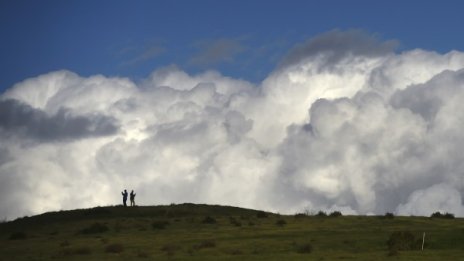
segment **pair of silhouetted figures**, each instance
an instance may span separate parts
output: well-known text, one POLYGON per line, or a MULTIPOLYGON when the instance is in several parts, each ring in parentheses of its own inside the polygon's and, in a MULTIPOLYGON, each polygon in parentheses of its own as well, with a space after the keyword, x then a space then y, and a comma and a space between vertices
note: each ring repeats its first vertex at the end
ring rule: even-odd
MULTIPOLYGON (((123 190, 125 191, 121 192, 123 197, 123 204, 125 208, 128 205, 126 204, 128 195, 127 190, 123 190)), ((132 190, 130 194, 130 202, 131 206, 135 206, 135 200, 136 192, 135 194, 133 190, 132 190)))

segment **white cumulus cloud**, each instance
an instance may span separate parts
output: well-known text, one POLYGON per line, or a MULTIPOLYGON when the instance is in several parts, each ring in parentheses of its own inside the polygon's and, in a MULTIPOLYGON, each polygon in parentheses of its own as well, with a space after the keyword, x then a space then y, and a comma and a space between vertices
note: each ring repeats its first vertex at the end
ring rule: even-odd
POLYGON ((163 204, 185 202, 224 204, 290 213, 321 210, 363 214, 393 212, 404 215, 428 215, 436 211, 445 211, 463 216, 464 169, 462 149, 464 145, 464 53, 452 51, 444 55, 420 49, 394 53, 394 41, 383 42, 360 31, 333 31, 317 37, 292 49, 280 66, 258 85, 242 80, 229 78, 211 70, 194 76, 174 67, 157 69, 140 84, 126 78, 112 78, 99 75, 84 78, 70 71, 56 71, 20 82, 0 95, 0 206, 2 218, 11 218, 53 210, 120 204, 119 192, 124 188, 136 190, 138 204, 163 204))

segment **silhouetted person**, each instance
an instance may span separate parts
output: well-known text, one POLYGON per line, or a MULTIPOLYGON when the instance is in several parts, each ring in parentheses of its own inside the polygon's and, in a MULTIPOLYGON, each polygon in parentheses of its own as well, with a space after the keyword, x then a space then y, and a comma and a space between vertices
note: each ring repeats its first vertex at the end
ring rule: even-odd
POLYGON ((130 194, 130 202, 131 206, 135 206, 135 199, 136 193, 134 193, 133 189, 130 194))
POLYGON ((121 192, 123 197, 123 204, 125 208, 127 206, 126 201, 127 203, 127 197, 128 195, 127 190, 124 190, 124 192, 121 192))

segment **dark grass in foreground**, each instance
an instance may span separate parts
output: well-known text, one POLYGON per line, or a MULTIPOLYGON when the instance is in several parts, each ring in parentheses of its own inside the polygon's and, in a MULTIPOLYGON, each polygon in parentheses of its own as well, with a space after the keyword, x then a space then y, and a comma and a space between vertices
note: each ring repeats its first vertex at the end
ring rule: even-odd
POLYGON ((311 216, 300 214, 289 216, 233 207, 186 204, 178 205, 126 208, 120 207, 102 207, 80 210, 53 212, 0 224, 0 260, 183 260, 338 260, 460 260, 464 255, 464 219, 436 215, 432 218, 424 217, 396 217, 389 213, 384 216, 343 216, 338 212, 327 214, 321 213, 311 216), (426 232, 424 250, 421 252, 423 232, 426 232))

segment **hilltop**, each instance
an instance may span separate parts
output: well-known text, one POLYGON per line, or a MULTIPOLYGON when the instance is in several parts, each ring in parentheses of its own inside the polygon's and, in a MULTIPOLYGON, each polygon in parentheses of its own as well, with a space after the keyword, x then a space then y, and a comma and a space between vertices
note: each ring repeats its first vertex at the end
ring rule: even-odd
POLYGON ((391 215, 381 216, 343 216, 338 211, 327 215, 321 212, 316 215, 282 215, 256 210, 225 206, 190 204, 179 205, 126 207, 117 206, 54 212, 23 218, 0 224, 0 260, 166 260, 216 260, 220 259, 237 260, 371 260, 458 260, 464 256, 464 218, 396 217, 391 215), (425 231, 424 251, 422 249, 422 238, 425 231))

